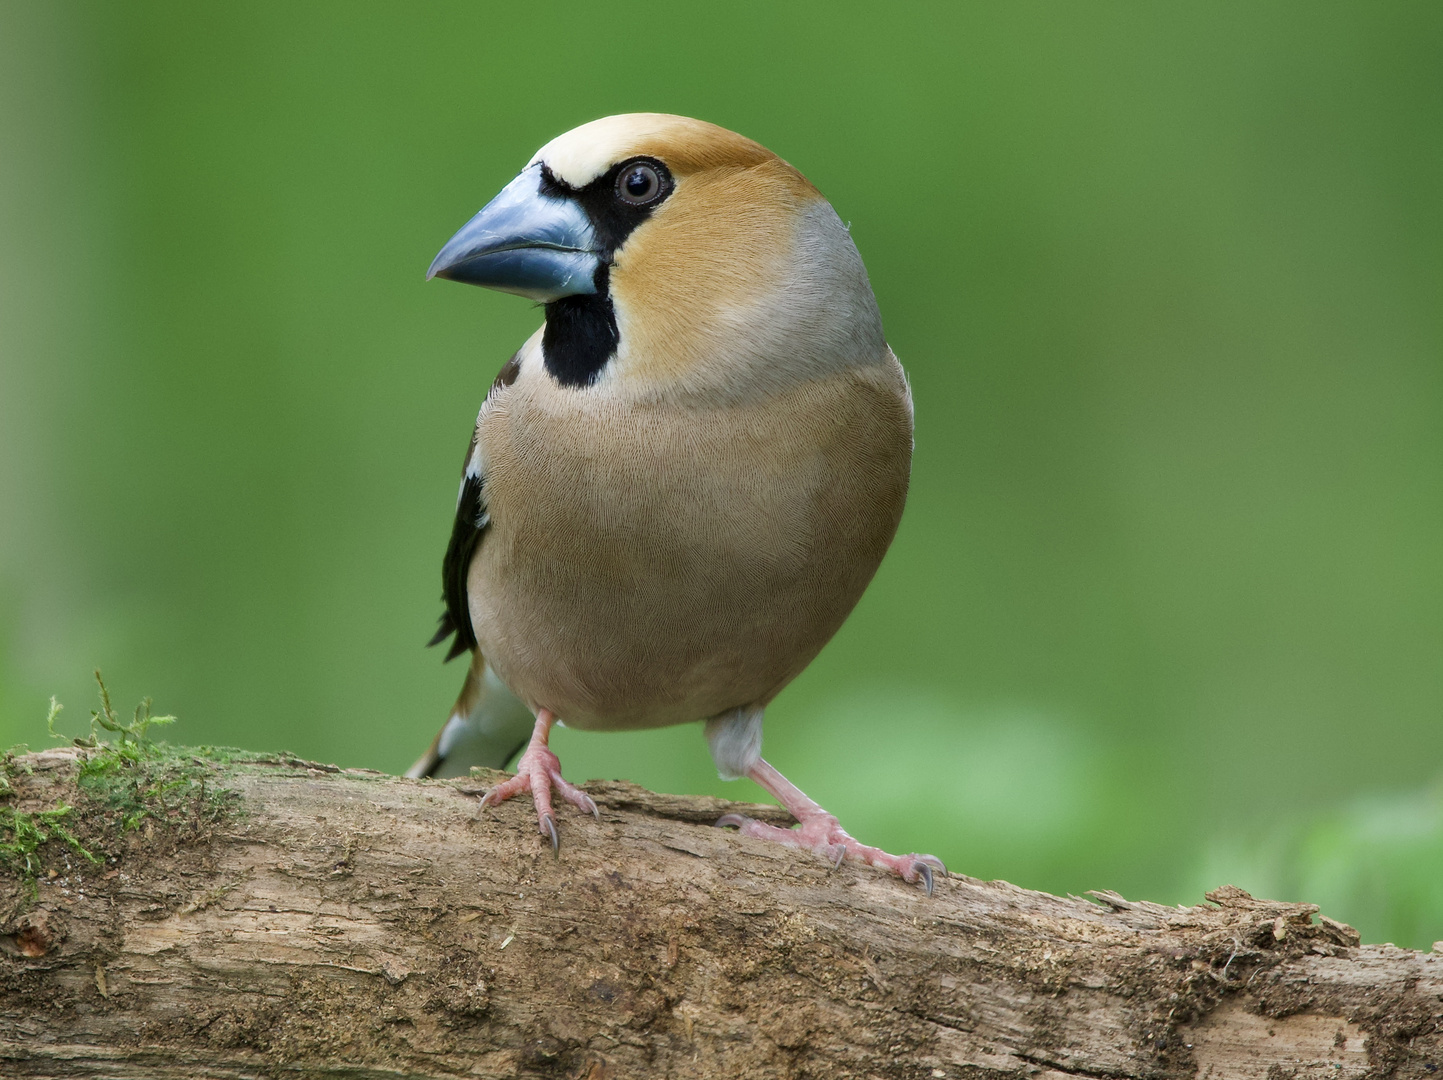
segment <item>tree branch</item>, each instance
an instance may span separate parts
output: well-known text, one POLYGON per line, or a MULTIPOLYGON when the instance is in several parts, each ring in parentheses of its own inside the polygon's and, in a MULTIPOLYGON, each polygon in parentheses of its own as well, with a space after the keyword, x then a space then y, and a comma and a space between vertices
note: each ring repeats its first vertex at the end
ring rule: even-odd
POLYGON ((710 1077, 1436 1077, 1443 1060, 1440 960, 1389 946, 1359 946, 1356 933, 1306 905, 1256 901, 1238 889, 1220 888, 1199 908, 1174 909, 1100 892, 1096 902, 959 877, 939 882, 934 898, 864 866, 841 867, 707 826, 735 803, 652 794, 627 783, 591 783, 603 821, 565 814, 559 859, 539 836, 526 799, 480 814, 471 793, 490 780, 416 782, 285 758, 223 760, 186 750, 148 761, 107 762, 107 748, 56 750, 7 761, 10 838, 0 889, 0 1073, 32 1077, 507 1077, 538 1074, 581 1078, 710 1077), (51 829, 44 841, 19 842, 25 820, 51 829))

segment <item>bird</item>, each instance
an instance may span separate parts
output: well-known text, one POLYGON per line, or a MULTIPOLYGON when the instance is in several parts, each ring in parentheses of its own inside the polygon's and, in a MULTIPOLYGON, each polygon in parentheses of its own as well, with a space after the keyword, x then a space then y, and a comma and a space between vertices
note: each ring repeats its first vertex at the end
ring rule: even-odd
POLYGON ((559 845, 553 795, 599 818, 594 800, 565 779, 548 739, 554 724, 604 732, 700 722, 722 778, 750 777, 799 822, 790 830, 732 813, 716 822, 753 837, 885 869, 931 893, 942 861, 925 854, 893 855, 860 842, 761 756, 764 710, 832 638, 870 583, 897 529, 907 496, 913 440, 913 403, 905 372, 885 340, 878 303, 848 226, 801 171, 751 139, 711 123, 665 113, 630 113, 596 119, 554 138, 440 249, 426 275, 523 296, 543 306, 544 324, 503 364, 483 402, 465 455, 452 533, 443 561, 443 615, 431 644, 451 642, 446 660, 471 654, 462 692, 430 748, 407 773, 413 777, 463 775, 473 763, 500 768, 520 750, 515 775, 485 792, 482 808, 529 792, 542 836, 559 845))

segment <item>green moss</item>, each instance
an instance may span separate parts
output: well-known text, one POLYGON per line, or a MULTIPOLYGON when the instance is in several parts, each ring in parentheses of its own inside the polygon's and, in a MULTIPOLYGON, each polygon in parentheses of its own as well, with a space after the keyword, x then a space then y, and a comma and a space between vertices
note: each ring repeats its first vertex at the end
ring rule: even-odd
MULTIPOLYGON (((22 887, 10 900, 21 906, 34 901, 47 866, 47 847, 63 846, 94 865, 122 858, 139 843, 154 851, 204 839, 220 822, 238 813, 239 794, 214 782, 220 765, 243 763, 258 756, 227 748, 182 748, 152 739, 150 732, 157 726, 173 722, 173 716, 152 716, 150 699, 141 702, 129 719, 120 718, 113 706, 109 692, 97 670, 100 709, 92 711, 88 735, 67 740, 80 749, 74 772, 53 773, 53 782, 45 785, 44 808, 28 809, 36 770, 22 756, 23 746, 0 755, 0 883, 8 876, 22 887), (144 838, 125 836, 144 827, 144 838)), ((47 723, 52 736, 63 739, 54 726, 62 707, 52 698, 47 723)))
MULTIPOLYGON (((149 750, 157 745, 148 737, 149 727, 174 723, 176 718, 170 715, 158 717, 152 716, 150 711, 152 700, 146 697, 136 708, 132 720, 128 722, 122 721, 112 705, 109 692, 98 669, 93 673, 98 685, 101 703, 101 710, 92 710, 89 737, 73 739, 75 746, 101 749, 108 754, 124 760, 139 761, 145 758, 149 750), (100 734, 102 730, 115 736, 114 740, 104 740, 100 734)), ((55 729, 55 721, 63 707, 52 697, 46 724, 52 737, 63 738, 55 729)))
MULTIPOLYGON (((148 820, 169 824, 184 824, 194 832, 219 822, 235 798, 235 792, 211 784, 211 769, 207 761, 188 748, 176 748, 149 738, 150 728, 175 722, 174 716, 152 716, 149 697, 137 706, 131 720, 123 720, 116 712, 99 671, 95 672, 102 708, 92 711, 89 737, 74 739, 74 744, 89 751, 82 760, 75 780, 80 790, 96 807, 107 812, 122 831, 135 830, 148 820)), ((60 706, 53 700, 48 724, 52 733, 60 706)))
POLYGON ((62 841, 90 862, 98 864, 102 862, 101 858, 88 850, 72 832, 61 822, 73 813, 73 808, 63 803, 49 809, 32 812, 23 812, 11 806, 0 807, 0 862, 12 869, 32 888, 41 868, 38 850, 53 837, 62 841))
MULTIPOLYGON (((53 792, 54 804, 43 809, 24 811, 12 802, 26 788, 21 779, 34 771, 13 750, 0 759, 0 868, 13 872, 33 898, 44 864, 44 848, 49 842, 62 843, 93 864, 124 850, 120 836, 152 823, 174 842, 199 838, 236 810, 237 793, 214 782, 216 765, 244 758, 241 751, 180 748, 150 738, 153 727, 173 722, 173 717, 151 715, 151 700, 142 701, 129 719, 121 719, 112 704, 109 692, 97 670, 101 708, 91 712, 89 735, 68 740, 82 750, 74 776, 53 792)), ((62 707, 52 698, 47 724, 52 735, 61 738, 54 725, 62 707)))

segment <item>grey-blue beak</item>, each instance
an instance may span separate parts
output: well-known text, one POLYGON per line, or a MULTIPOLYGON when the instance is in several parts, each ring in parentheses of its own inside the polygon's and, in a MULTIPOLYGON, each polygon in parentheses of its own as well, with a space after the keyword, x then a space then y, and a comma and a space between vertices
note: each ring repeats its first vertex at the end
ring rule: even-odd
POLYGON ((444 245, 428 269, 427 278, 440 277, 520 295, 545 303, 567 296, 597 292, 594 277, 601 260, 595 250, 594 229, 584 210, 574 200, 541 194, 541 166, 533 165, 521 173, 444 245))

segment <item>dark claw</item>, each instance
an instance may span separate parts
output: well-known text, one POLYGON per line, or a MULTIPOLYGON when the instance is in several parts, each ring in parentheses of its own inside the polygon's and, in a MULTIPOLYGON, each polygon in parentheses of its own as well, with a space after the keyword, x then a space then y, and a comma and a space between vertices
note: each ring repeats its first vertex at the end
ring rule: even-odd
POLYGON ((549 834, 553 849, 553 853, 559 855, 559 834, 553 817, 549 813, 541 818, 542 831, 544 835, 549 834))
POLYGON ((944 879, 950 878, 950 874, 946 866, 943 861, 936 857, 931 855, 919 856, 920 860, 930 865, 935 869, 940 870, 944 879))
POLYGON ((728 827, 728 826, 740 828, 746 825, 751 819, 739 814, 729 813, 722 816, 714 823, 714 827, 728 827))
POLYGON ((932 870, 929 864, 918 861, 915 865, 918 873, 921 878, 928 896, 931 897, 934 891, 934 880, 932 870))
POLYGON ((594 800, 588 797, 587 801, 592 815, 597 822, 600 822, 600 816, 598 807, 594 800))

